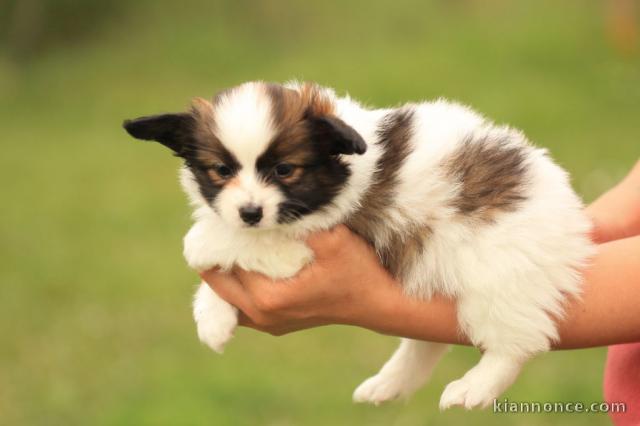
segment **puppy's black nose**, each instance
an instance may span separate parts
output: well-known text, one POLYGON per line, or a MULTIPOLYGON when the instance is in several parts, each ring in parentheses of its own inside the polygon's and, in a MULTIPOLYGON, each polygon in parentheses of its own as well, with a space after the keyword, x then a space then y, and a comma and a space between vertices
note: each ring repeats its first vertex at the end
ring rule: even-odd
POLYGON ((253 205, 249 205, 240 208, 239 213, 242 220, 246 223, 250 225, 255 225, 260 222, 263 216, 263 212, 262 207, 253 205))

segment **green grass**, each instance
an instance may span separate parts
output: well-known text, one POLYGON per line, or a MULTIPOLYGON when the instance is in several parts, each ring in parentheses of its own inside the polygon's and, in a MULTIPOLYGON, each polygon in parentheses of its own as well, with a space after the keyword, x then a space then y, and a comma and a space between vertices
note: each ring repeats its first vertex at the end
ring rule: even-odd
MULTIPOLYGON (((188 307, 196 278, 181 258, 181 237, 189 226, 189 211, 175 179, 178 161, 157 146, 134 142, 119 128, 122 119, 150 113, 182 109, 192 96, 209 96, 221 88, 249 79, 286 80, 293 78, 316 80, 377 106, 443 96, 465 101, 492 118, 521 128, 571 172, 576 189, 589 201, 621 177, 640 156, 640 58, 617 56, 604 35, 601 5, 577 1, 503 2, 430 2, 399 0, 390 5, 386 2, 188 1, 141 2, 92 40, 55 49, 20 67, 0 58, 0 121, 2 125, 1 174, 3 193, 0 233, 0 425, 30 425, 328 425, 549 424, 586 425, 609 424, 604 414, 512 415, 455 410, 442 414, 436 409, 441 389, 464 372, 479 358, 473 349, 457 348, 441 363, 432 382, 409 402, 375 408, 351 404, 351 390, 381 365, 396 345, 394 339, 347 327, 328 327, 276 338, 243 329, 221 358, 198 344, 188 307)), ((550 353, 531 362, 506 396, 517 401, 600 401, 604 349, 550 353)))

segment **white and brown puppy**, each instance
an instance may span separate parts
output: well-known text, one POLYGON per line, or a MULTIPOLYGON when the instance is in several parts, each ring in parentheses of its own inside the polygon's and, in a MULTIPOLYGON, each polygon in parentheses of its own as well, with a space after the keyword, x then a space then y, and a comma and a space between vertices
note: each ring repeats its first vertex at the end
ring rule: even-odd
MULTIPOLYGON (((442 100, 410 104, 390 109, 368 109, 347 97, 337 97, 332 90, 309 84, 273 84, 250 82, 220 93, 211 102, 197 98, 189 112, 145 117, 125 122, 125 129, 136 138, 161 142, 186 161, 181 170, 181 182, 195 208, 195 223, 185 238, 184 254, 190 266, 200 271, 216 266, 226 269, 237 266, 276 278, 290 277, 314 257, 303 241, 307 233, 345 223, 374 246, 382 263, 412 297, 427 298, 438 293, 456 300, 460 329, 483 353, 481 361, 461 378, 450 383, 441 395, 440 408, 486 406, 514 381, 526 359, 549 348, 558 335, 554 319, 562 315, 563 300, 580 292, 580 272, 593 250, 588 235, 590 224, 565 172, 550 159, 545 150, 532 147, 521 132, 494 124, 464 106, 442 100)), ((403 339, 398 350, 378 373, 355 390, 354 400, 376 403, 410 395, 425 383, 448 345, 403 339)), ((216 351, 222 351, 237 325, 237 310, 218 297, 205 283, 195 295, 194 314, 200 339, 216 351)))

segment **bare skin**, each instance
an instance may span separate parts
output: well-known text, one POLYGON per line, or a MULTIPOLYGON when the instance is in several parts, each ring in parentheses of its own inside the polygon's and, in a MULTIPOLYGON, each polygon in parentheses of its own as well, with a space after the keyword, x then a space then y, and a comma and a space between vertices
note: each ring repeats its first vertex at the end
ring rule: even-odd
MULTIPOLYGON (((311 235, 307 242, 317 255, 315 261, 289 280, 274 281, 260 274, 241 270, 225 273, 213 270, 202 273, 202 277, 219 295, 240 310, 240 324, 276 335, 328 324, 354 325, 385 334, 421 340, 468 345, 468 339, 458 331, 455 301, 438 296, 427 300, 415 300, 404 295, 400 286, 380 264, 373 250, 360 238, 342 225, 331 230, 311 235)), ((640 316, 637 312, 640 301, 640 161, 626 178, 586 208, 595 223, 593 238, 599 245, 597 254, 584 274, 585 281, 582 299, 567 300, 565 317, 558 320, 560 339, 554 346, 560 349, 572 349, 640 341, 640 316)))

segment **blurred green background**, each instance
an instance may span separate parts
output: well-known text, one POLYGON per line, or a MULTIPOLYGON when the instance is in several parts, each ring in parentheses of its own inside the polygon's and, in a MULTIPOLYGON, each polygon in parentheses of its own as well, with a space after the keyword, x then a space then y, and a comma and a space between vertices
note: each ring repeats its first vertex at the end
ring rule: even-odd
MULTIPOLYGON (((395 339, 348 327, 327 327, 277 338, 242 329, 222 357, 198 344, 189 304, 197 280, 181 257, 181 238, 188 228, 190 212, 175 178, 179 161, 157 146, 132 141, 119 126, 124 118, 184 108, 192 96, 209 96, 222 88, 252 79, 284 81, 293 78, 315 80, 376 106, 444 96, 468 103, 494 119, 521 128, 572 173, 575 188, 589 201, 619 179, 640 156, 640 62, 637 43, 637 1, 418 1, 257 1, 241 0, 123 1, 19 0, 0 3, 0 174, 3 195, 0 228, 0 425, 469 425, 593 425, 610 423, 605 415, 585 414, 526 415, 456 410, 440 413, 436 407, 444 385, 463 374, 479 357, 473 348, 457 348, 442 362, 431 383, 408 402, 379 407, 352 405, 350 398, 354 387, 377 370, 396 346, 395 339)), ((549 353, 531 362, 506 396, 515 401, 600 401, 604 349, 549 353)))

